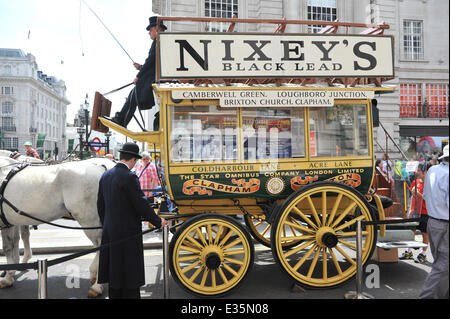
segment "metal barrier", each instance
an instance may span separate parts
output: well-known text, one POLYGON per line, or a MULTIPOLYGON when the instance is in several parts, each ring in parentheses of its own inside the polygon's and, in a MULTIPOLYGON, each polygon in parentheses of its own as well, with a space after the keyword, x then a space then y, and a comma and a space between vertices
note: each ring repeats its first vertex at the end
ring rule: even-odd
POLYGON ((356 241, 356 258, 357 263, 356 284, 356 291, 350 291, 344 294, 345 299, 376 299, 371 295, 362 291, 363 268, 362 261, 362 225, 369 225, 392 224, 399 224, 407 222, 420 221, 420 218, 412 218, 405 220, 394 220, 372 221, 363 221, 359 219, 357 220, 356 241))
POLYGON ((47 259, 39 259, 38 262, 38 299, 47 299, 47 259))
POLYGON ((366 293, 362 292, 362 278, 363 274, 362 257, 362 222, 359 218, 357 221, 356 240, 356 256, 357 262, 356 285, 356 291, 350 291, 345 294, 345 299, 374 299, 374 297, 366 293))
POLYGON ((169 232, 169 226, 166 224, 163 229, 163 260, 164 280, 164 299, 169 299, 170 290, 169 287, 169 279, 170 281, 169 272, 169 267, 168 269, 169 261, 169 247, 168 242, 169 242, 168 238, 169 232))
MULTIPOLYGON (((135 237, 157 230, 157 228, 153 228, 118 241, 92 248, 85 251, 76 253, 58 258, 49 261, 46 259, 40 259, 36 262, 29 263, 0 265, 0 271, 4 270, 5 271, 23 271, 31 269, 37 270, 38 280, 38 299, 47 299, 47 277, 48 267, 68 261, 97 251, 105 247, 118 244, 135 237)), ((168 247, 168 239, 169 227, 167 224, 163 229, 163 247, 164 261, 163 265, 164 271, 164 297, 165 299, 169 298, 169 277, 168 262, 169 258, 168 247)))

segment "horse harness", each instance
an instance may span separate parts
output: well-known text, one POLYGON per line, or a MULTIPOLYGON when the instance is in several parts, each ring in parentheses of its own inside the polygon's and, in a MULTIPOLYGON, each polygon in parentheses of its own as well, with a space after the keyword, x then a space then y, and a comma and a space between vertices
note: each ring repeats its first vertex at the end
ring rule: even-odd
POLYGON ((2 182, 0 186, 0 219, 4 225, 5 226, 0 226, 0 230, 2 228, 8 228, 13 226, 13 225, 9 223, 4 212, 3 206, 3 202, 4 202, 9 206, 17 213, 23 215, 27 215, 21 211, 4 197, 4 192, 6 188, 7 185, 12 178, 14 176, 31 164, 27 163, 21 163, 11 169, 4 180, 2 182))
MULTIPOLYGON (((4 212, 3 203, 5 203, 18 214, 42 223, 62 228, 70 229, 83 230, 101 229, 103 226, 89 227, 77 227, 62 225, 55 224, 30 215, 18 209, 17 207, 4 197, 4 192, 9 181, 18 173, 27 167, 31 165, 30 163, 21 163, 16 166, 12 168, 0 185, 0 220, 4 225, 0 225, 0 230, 2 229, 9 228, 15 226, 9 223, 4 212)), ((107 169, 106 165, 100 164, 106 171, 107 169)))

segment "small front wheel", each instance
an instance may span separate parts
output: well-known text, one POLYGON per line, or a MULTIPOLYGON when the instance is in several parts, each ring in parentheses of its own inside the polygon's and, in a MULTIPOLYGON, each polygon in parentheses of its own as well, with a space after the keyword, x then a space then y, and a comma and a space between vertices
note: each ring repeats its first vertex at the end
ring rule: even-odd
POLYGON ((232 218, 222 214, 203 214, 187 220, 176 232, 170 243, 170 269, 174 279, 181 287, 190 292, 202 296, 218 296, 228 293, 239 285, 247 275, 253 263, 254 257, 254 247, 250 236, 246 230, 232 218))

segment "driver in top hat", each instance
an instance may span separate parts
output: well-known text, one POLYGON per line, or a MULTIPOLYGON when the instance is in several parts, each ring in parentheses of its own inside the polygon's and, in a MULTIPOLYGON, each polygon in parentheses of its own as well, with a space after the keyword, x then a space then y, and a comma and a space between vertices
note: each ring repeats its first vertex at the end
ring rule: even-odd
POLYGON ((120 151, 120 161, 111 169, 105 172, 100 179, 97 203, 98 212, 102 225, 102 245, 108 245, 100 250, 98 279, 98 283, 109 283, 109 299, 140 299, 140 286, 145 285, 143 246, 141 217, 150 222, 157 228, 161 228, 167 224, 166 220, 157 216, 142 191, 138 178, 131 170, 135 165, 137 160, 141 158, 138 145, 130 142, 124 144, 120 151))
POLYGON ((156 79, 156 43, 155 39, 157 38, 159 32, 164 32, 167 28, 161 20, 159 24, 157 22, 158 16, 153 16, 149 18, 149 24, 146 29, 148 32, 152 41, 153 41, 148 56, 143 65, 135 62, 133 65, 139 71, 134 80, 135 87, 131 91, 125 103, 120 111, 116 113, 114 117, 110 119, 112 121, 126 128, 133 116, 137 106, 138 106, 140 110, 144 110, 151 109, 155 104, 155 100, 152 87, 152 83, 154 83, 156 79))

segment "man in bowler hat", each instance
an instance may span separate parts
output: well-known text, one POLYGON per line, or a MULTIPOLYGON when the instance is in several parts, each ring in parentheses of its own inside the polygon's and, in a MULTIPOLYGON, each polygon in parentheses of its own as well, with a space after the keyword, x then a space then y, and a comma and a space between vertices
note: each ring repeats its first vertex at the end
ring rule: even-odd
POLYGON ((102 245, 112 244, 100 249, 98 283, 109 283, 109 299, 140 299, 140 286, 145 284, 144 262, 141 217, 152 223, 155 227, 160 228, 167 224, 166 220, 157 216, 154 212, 141 189, 138 178, 131 170, 136 164, 137 159, 141 158, 138 145, 129 142, 124 144, 120 151, 120 160, 115 167, 105 172, 100 179, 97 203, 98 213, 103 226, 102 237, 102 245))
POLYGON ((157 16, 153 16, 149 18, 149 24, 146 29, 149 33, 151 40, 153 40, 147 59, 143 65, 135 62, 133 65, 139 71, 134 80, 135 87, 131 91, 127 99, 120 112, 116 112, 115 116, 109 120, 126 128, 133 116, 137 106, 138 106, 140 110, 147 110, 152 108, 155 104, 152 86, 156 79, 156 43, 155 39, 157 38, 159 32, 164 32, 167 28, 160 20, 159 26, 157 23, 157 16))

